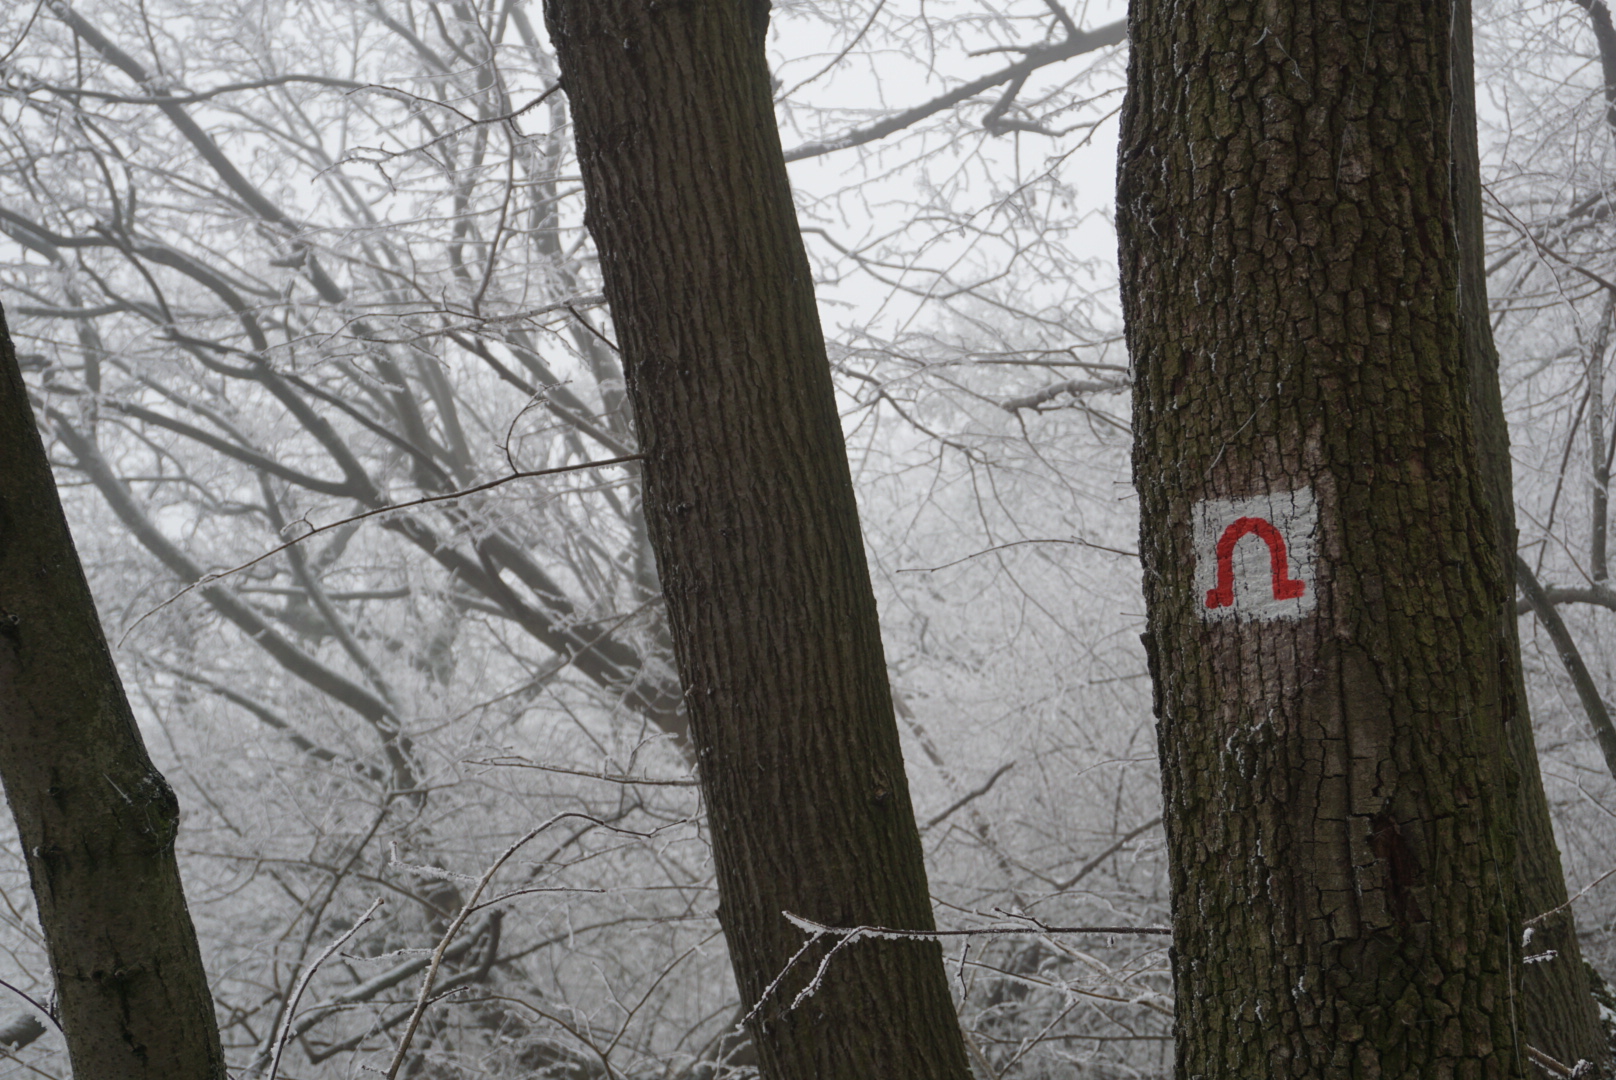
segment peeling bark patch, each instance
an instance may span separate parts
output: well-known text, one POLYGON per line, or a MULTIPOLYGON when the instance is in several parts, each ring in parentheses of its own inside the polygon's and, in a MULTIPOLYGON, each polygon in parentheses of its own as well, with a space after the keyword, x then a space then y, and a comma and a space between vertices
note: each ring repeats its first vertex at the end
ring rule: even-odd
POLYGON ((1315 582, 1315 539, 1318 529, 1316 504, 1311 487, 1239 499, 1203 500, 1193 508, 1196 602, 1205 621, 1294 620, 1309 616, 1317 606, 1315 582))

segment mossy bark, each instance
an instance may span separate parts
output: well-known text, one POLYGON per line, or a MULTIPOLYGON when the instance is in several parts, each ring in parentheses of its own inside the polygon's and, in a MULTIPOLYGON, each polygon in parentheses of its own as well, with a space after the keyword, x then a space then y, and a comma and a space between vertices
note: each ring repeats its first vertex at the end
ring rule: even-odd
POLYGON ((763 43, 769 4, 760 0, 547 0, 545 12, 572 108, 587 203, 643 453, 645 512, 662 582, 707 807, 719 888, 719 912, 744 1004, 763 1003, 752 1025, 764 1076, 777 1080, 868 1080, 875 1077, 964 1080, 970 1073, 936 942, 862 940, 833 957, 816 992, 796 1003, 831 943, 810 950, 771 992, 805 938, 781 912, 835 925, 933 928, 922 855, 905 776, 853 491, 813 290, 776 127, 763 43))
POLYGON ((1135 378, 1135 464, 1173 893, 1180 1077, 1514 1077, 1525 1071, 1514 837, 1517 803, 1504 722, 1510 677, 1501 659, 1500 617, 1514 595, 1478 441, 1461 317, 1452 152, 1452 7, 1404 0, 1263 4, 1135 0, 1117 196, 1124 305, 1135 378), (1309 489, 1316 510, 1310 608, 1267 618, 1211 620, 1196 575, 1195 505, 1201 500, 1259 497, 1309 489))
POLYGON ((74 1077, 126 1080, 223 1080, 225 1072, 213 1007, 173 851, 180 813, 175 796, 148 756, 107 646, 66 522, 8 332, 0 314, 0 673, 0 772, 27 863, 55 982, 58 1012, 74 1077))

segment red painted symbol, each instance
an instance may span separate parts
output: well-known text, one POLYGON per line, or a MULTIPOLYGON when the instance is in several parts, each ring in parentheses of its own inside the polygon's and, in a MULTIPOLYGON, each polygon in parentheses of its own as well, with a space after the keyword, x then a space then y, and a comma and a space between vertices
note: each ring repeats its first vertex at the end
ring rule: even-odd
POLYGON ((1300 598, 1307 591, 1305 582, 1290 578, 1286 543, 1281 533, 1266 519, 1255 517, 1239 517, 1226 528, 1216 546, 1217 585, 1207 593, 1207 608, 1232 607, 1234 603, 1234 578, 1233 555, 1236 544, 1247 535, 1254 534, 1266 543, 1269 549, 1273 599, 1286 600, 1300 598))

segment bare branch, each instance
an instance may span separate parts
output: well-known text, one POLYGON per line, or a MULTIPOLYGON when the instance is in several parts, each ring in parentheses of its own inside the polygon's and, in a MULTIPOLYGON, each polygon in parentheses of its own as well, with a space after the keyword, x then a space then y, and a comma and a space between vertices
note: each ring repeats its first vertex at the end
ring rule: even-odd
MULTIPOLYGON (((365 925, 370 921, 385 902, 383 898, 377 898, 349 929, 334 940, 310 963, 305 967, 285 1005, 282 1025, 273 1045, 273 1055, 269 1063, 267 1080, 275 1080, 286 1045, 290 1038, 296 1009, 309 983, 322 964, 333 955, 365 925)), ((257 1075, 250 1068, 247 1076, 257 1075)))
POLYGON ((1072 35, 1055 45, 1030 50, 1025 58, 998 71, 963 84, 929 101, 862 128, 855 129, 835 139, 802 145, 785 152, 785 159, 790 162, 816 157, 883 139, 994 87, 1023 78, 1040 69, 1086 53, 1122 43, 1126 38, 1127 20, 1119 20, 1087 33, 1072 35))
POLYGON ((1091 381, 1074 379, 1061 382, 1024 396, 1007 400, 1000 405, 1004 410, 1013 414, 1022 409, 1036 409, 1040 406, 1063 395, 1075 396, 1085 393, 1104 393, 1125 390, 1129 384, 1123 381, 1091 381))
POLYGON ((180 95, 169 93, 157 96, 134 96, 40 83, 30 88, 72 98, 87 98, 114 104, 157 105, 187 105, 205 101, 224 94, 296 84, 308 84, 348 90, 389 89, 333 77, 302 74, 290 74, 255 80, 226 84, 203 91, 180 95))
POLYGON ((1096 869, 1106 860, 1118 852, 1127 844, 1146 832, 1161 825, 1163 818, 1157 816, 1125 834, 1109 847, 1093 858, 1069 878, 1059 884, 1057 888, 1059 893, 1070 889, 1096 869))
POLYGON ((222 571, 209 572, 196 579, 161 604, 142 615, 126 632, 130 632, 143 621, 195 589, 208 586, 260 563, 314 536, 377 516, 422 506, 453 501, 496 488, 515 481, 622 464, 635 460, 642 460, 642 455, 634 454, 614 458, 513 474, 472 487, 443 494, 427 496, 401 503, 385 505, 347 518, 313 527, 297 537, 273 548, 246 562, 222 571))
POLYGON ((699 787, 700 781, 695 778, 655 778, 596 772, 558 765, 534 762, 518 757, 500 757, 486 760, 469 760, 467 764, 495 767, 515 767, 600 780, 611 783, 631 785, 680 787, 699 787))
POLYGON ((1549 600, 1531 567, 1517 554, 1516 559, 1516 576, 1521 589, 1541 623, 1548 632, 1571 679, 1598 741, 1608 769, 1616 777, 1616 727, 1573 638, 1555 607, 1549 600))
POLYGON ((571 819, 582 819, 617 832, 640 836, 648 835, 618 828, 590 815, 574 812, 564 812, 553 817, 531 830, 508 847, 485 872, 455 918, 443 934, 429 961, 408 1023, 385 1075, 385 1080, 395 1080, 427 1006, 438 970, 448 949, 462 926, 476 908, 479 899, 493 878, 509 859, 527 843, 561 821, 571 819))
POLYGON ((982 785, 958 799, 948 807, 921 826, 921 831, 925 832, 940 824, 953 814, 989 791, 1001 777, 1014 768, 1017 763, 1013 761, 999 767, 982 785))
POLYGON ((1607 125, 1616 133, 1616 28, 1605 0, 1571 0, 1589 13, 1591 26, 1598 48, 1603 78, 1603 91, 1607 104, 1605 116, 1607 125))

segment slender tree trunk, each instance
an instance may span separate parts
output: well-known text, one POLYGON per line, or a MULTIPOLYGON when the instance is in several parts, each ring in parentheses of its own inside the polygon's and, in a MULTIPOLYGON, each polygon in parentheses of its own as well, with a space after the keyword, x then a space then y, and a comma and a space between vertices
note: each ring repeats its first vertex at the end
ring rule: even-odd
MULTIPOLYGON (((1498 611, 1498 655, 1502 679, 1501 721, 1517 784, 1515 800, 1517 917, 1525 920, 1554 910, 1558 913, 1534 925, 1523 955, 1538 958, 1523 966, 1521 1012, 1527 1043, 1565 1064, 1587 1059, 1608 1071, 1610 1061, 1581 957, 1573 912, 1568 908, 1565 881, 1536 749, 1519 648, 1518 614, 1512 601, 1498 611)), ((1476 130, 1471 7, 1469 0, 1455 0, 1453 44, 1453 176, 1460 279, 1460 317, 1479 461, 1494 520, 1498 555, 1512 579, 1518 546, 1509 437, 1498 377, 1498 362, 1487 301, 1479 153, 1476 130)), ((1595 573, 1602 578, 1604 558, 1601 437, 1595 436, 1595 573)), ((1603 366, 1603 340, 1596 345, 1592 363, 1603 366)), ((1607 317, 1598 336, 1604 339, 1607 317)))
POLYGON ((807 262, 779 143, 763 46, 769 4, 762 0, 547 0, 545 11, 572 106, 592 233, 597 243, 643 452, 646 515, 658 562, 712 831, 723 925, 744 1003, 763 1003, 752 1024, 765 1076, 778 1080, 967 1078, 969 1071, 937 944, 917 941, 862 941, 834 956, 813 996, 796 1001, 828 949, 811 949, 774 989, 804 939, 782 911, 831 924, 931 929, 933 922, 847 461, 807 262))
POLYGON ((226 1075, 212 1003, 173 854, 179 815, 175 796, 150 760, 124 694, 70 536, 12 345, 0 314, 0 554, 0 778, 17 824, 45 937, 73 1074, 83 1080, 221 1080, 226 1075))
POLYGON ((1460 309, 1452 162, 1451 6, 1409 0, 1242 5, 1213 0, 1136 0, 1118 182, 1124 305, 1135 372, 1135 457, 1174 908, 1179 1076, 1184 1077, 1519 1077, 1528 1067, 1520 1009, 1513 795, 1502 719, 1510 679, 1500 658, 1500 618, 1513 595, 1477 442, 1460 309))

